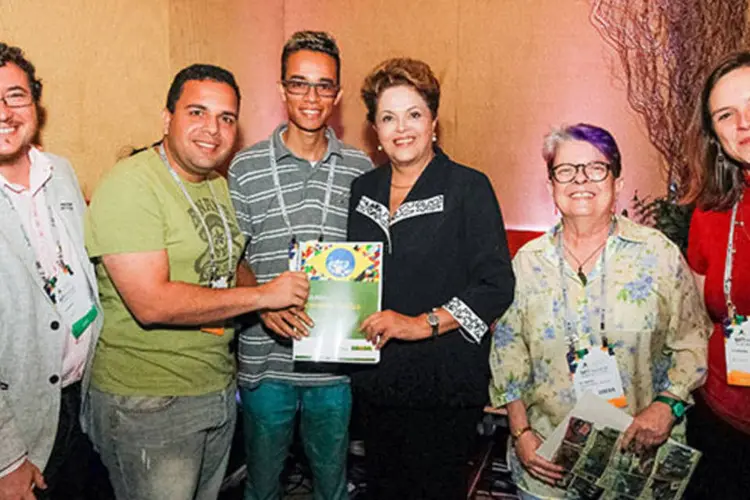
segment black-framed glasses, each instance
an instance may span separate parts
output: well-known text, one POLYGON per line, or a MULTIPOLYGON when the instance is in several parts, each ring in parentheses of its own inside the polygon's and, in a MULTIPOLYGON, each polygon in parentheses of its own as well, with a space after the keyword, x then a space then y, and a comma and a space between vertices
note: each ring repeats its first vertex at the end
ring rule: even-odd
POLYGON ((15 90, 11 90, 4 95, 0 96, 0 100, 9 108, 19 108, 28 106, 33 103, 33 96, 29 93, 23 90, 17 90, 13 89, 15 90))
POLYGON ((320 97, 330 98, 334 97, 338 94, 340 87, 334 83, 330 82, 310 82, 306 80, 296 80, 284 80, 281 82, 287 92, 293 95, 306 95, 310 90, 314 88, 320 97))
POLYGON ((577 176, 579 171, 583 171, 584 177, 591 182, 600 182, 606 179, 609 174, 611 167, 609 163, 598 161, 593 161, 585 164, 576 164, 564 163, 554 166, 551 171, 551 178, 560 184, 571 183, 577 176))

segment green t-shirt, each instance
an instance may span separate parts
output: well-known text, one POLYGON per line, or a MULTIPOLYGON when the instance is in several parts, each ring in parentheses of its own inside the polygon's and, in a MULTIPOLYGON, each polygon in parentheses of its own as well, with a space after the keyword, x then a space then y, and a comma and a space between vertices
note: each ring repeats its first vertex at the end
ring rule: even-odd
MULTIPOLYGON (((91 258, 109 254, 146 252, 167 249, 171 280, 208 286, 211 278, 211 256, 204 228, 181 189, 155 150, 150 149, 119 162, 102 182, 94 194, 86 218, 86 244, 91 258)), ((92 384, 102 391, 124 395, 180 396, 204 394, 224 389, 235 375, 235 362, 228 348, 233 336, 232 328, 226 328, 224 336, 201 332, 199 327, 145 327, 139 324, 124 304, 101 261, 97 258, 96 269, 104 316, 104 324, 95 354, 92 371, 92 384)), ((219 275, 226 276, 230 265, 234 272, 244 247, 244 238, 239 230, 225 179, 214 173, 209 180, 197 183, 182 181, 202 215, 213 238, 219 275), (224 227, 209 186, 209 181, 227 217, 233 238, 232 258, 230 263, 224 227)))

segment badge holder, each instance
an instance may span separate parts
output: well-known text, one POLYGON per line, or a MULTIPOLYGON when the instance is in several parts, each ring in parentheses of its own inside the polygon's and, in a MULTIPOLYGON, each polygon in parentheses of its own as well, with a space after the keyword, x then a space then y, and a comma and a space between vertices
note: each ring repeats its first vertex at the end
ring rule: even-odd
POLYGON ((732 270, 735 251, 734 244, 734 232, 737 221, 738 202, 733 205, 725 261, 723 283, 723 288, 727 309, 727 317, 722 325, 724 335, 727 384, 738 386, 750 386, 750 324, 747 316, 738 314, 732 299, 732 270))
POLYGON ((727 383, 730 385, 750 387, 750 323, 747 316, 740 315, 735 313, 731 315, 731 319, 726 319, 723 325, 723 329, 725 337, 725 355, 727 370, 727 383))
POLYGON ((50 281, 54 295, 54 300, 61 315, 71 327, 71 333, 77 341, 98 316, 98 310, 89 293, 78 293, 82 289, 88 289, 87 283, 82 283, 83 273, 73 273, 69 266, 65 266, 62 273, 50 281))
POLYGON ((612 349, 606 346, 596 348, 570 351, 567 356, 574 388, 577 399, 581 399, 586 392, 590 392, 606 400, 615 407, 622 408, 627 407, 627 401, 623 390, 621 378, 616 358, 612 349))

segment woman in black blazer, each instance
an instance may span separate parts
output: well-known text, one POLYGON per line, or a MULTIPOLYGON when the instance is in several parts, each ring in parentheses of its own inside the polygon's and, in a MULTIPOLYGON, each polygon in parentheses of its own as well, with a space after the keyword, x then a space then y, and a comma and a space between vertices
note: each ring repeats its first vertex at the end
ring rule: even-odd
POLYGON ((409 59, 391 59, 379 65, 366 79, 362 91, 369 119, 390 162, 358 178, 352 185, 348 233, 350 241, 380 241, 384 243, 383 310, 364 320, 361 329, 382 350, 380 364, 353 374, 353 383, 364 417, 366 460, 370 498, 382 499, 465 499, 468 487, 468 461, 481 411, 488 398, 489 326, 513 301, 514 281, 501 213, 491 184, 484 174, 454 162, 436 144, 435 131, 440 92, 439 83, 426 63, 409 59))

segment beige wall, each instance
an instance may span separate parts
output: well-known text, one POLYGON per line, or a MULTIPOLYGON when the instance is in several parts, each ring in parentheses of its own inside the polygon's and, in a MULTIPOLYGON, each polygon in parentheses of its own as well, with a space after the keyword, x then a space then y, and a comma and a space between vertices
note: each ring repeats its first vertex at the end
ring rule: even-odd
POLYGON ((586 0, 409 0, 131 0, 45 0, 1 0, 0 31, 3 40, 24 47, 45 82, 44 102, 50 116, 43 136, 45 149, 70 157, 88 195, 125 146, 146 144, 160 135, 160 113, 171 77, 183 66, 197 61, 221 64, 235 72, 243 92, 241 123, 243 145, 264 138, 284 116, 276 90, 280 50, 285 39, 297 29, 324 29, 338 38, 343 56, 344 97, 334 124, 345 140, 373 152, 374 146, 359 95, 359 86, 366 73, 384 58, 403 54, 428 61, 444 85, 439 119, 441 143, 451 156, 487 173, 493 181, 509 227, 546 228, 555 218, 546 189, 544 169, 539 152, 542 136, 553 124, 587 121, 605 126, 614 133, 622 149, 627 186, 621 204, 625 206, 636 187, 642 195, 665 191, 656 151, 650 146, 637 116, 628 108, 622 83, 612 77, 613 56, 588 21, 589 5, 586 0))

